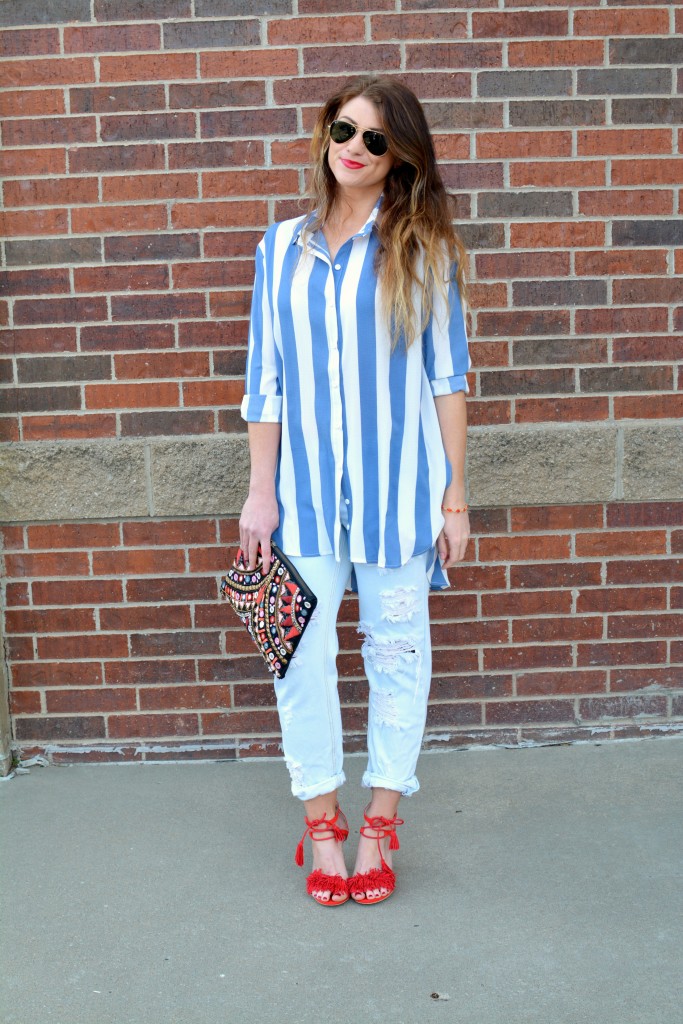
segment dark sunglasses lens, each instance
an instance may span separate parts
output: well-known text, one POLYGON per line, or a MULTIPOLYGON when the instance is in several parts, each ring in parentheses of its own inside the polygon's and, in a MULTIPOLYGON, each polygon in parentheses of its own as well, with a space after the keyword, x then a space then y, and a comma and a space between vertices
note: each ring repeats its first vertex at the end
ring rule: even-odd
POLYGON ((329 128, 330 136, 335 143, 343 143, 348 141, 356 134, 356 129, 351 123, 338 120, 331 123, 329 128))
POLYGON ((378 132, 368 130, 363 133, 364 143, 367 149, 371 154, 379 157, 385 154, 388 149, 388 145, 385 136, 378 132))

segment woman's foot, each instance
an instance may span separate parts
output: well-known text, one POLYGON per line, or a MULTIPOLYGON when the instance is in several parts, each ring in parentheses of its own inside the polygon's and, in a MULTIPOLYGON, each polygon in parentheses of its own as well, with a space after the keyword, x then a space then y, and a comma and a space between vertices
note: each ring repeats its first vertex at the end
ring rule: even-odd
POLYGON ((392 851, 400 848, 395 828, 404 822, 395 815, 400 797, 398 793, 386 790, 373 790, 373 799, 364 813, 364 824, 361 828, 355 870, 349 881, 349 894, 358 903, 377 903, 389 897, 395 888, 396 880, 393 870, 392 851))
MULTIPOLYGON (((329 902, 336 903, 346 902, 348 898, 348 890, 346 884, 348 873, 344 859, 342 843, 334 840, 330 832, 328 842, 313 842, 313 870, 308 880, 308 891, 318 902, 325 903, 329 902), (337 882, 330 881, 339 877, 344 883, 343 889, 337 882)), ((321 832, 320 837, 326 834, 321 832)))

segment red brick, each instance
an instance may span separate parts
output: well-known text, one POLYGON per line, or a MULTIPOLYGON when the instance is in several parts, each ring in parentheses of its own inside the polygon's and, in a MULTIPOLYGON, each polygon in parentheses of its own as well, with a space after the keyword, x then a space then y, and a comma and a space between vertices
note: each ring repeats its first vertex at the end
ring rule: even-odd
POLYGON ((587 556, 607 557, 612 556, 632 556, 635 551, 638 555, 653 554, 666 554, 666 533, 660 529, 651 531, 632 531, 614 532, 602 531, 577 534, 576 541, 576 553, 578 557, 587 556))
POLYGON ((630 584, 660 582, 665 583, 683 581, 683 559, 669 559, 665 558, 649 559, 634 558, 628 560, 607 562, 607 584, 630 584))
POLYGON ((554 617, 542 617, 516 620, 512 621, 512 640, 516 643, 522 643, 538 641, 547 642, 566 640, 600 639, 603 634, 603 620, 602 616, 581 617, 576 615, 571 615, 563 618, 554 617))
POLYGON ((28 584, 18 583, 6 585, 5 592, 6 607, 9 608, 23 606, 30 604, 30 592, 28 584))
POLYGON ((579 701, 579 716, 584 720, 591 720, 614 717, 618 718, 633 717, 644 715, 666 715, 666 697, 650 695, 646 696, 630 696, 620 696, 583 699, 579 701))
POLYGON ((108 734, 109 738, 128 737, 197 736, 199 729, 199 720, 197 714, 154 714, 114 715, 108 717, 108 734))
POLYGON ((52 440, 56 437, 67 439, 103 437, 117 437, 116 417, 112 415, 68 415, 23 416, 22 421, 23 439, 27 441, 34 440, 52 440))
POLYGON ((87 409, 100 408, 126 409, 131 408, 175 407, 179 406, 179 392, 178 383, 117 384, 85 385, 85 403, 87 409))
POLYGON ((99 206, 73 209, 71 215, 72 230, 77 233, 103 233, 123 231, 148 231, 158 229, 164 229, 167 225, 167 212, 165 206, 161 204, 152 205, 135 204, 122 206, 99 206))
POLYGON ((0 79, 5 87, 16 86, 20 87, 44 85, 56 85, 60 84, 71 85, 83 82, 95 82, 94 62, 92 58, 49 58, 41 60, 0 61, 0 79))
POLYGON ((115 373, 118 380, 128 379, 202 377, 209 376, 210 370, 208 353, 196 352, 126 355, 115 357, 115 373))
MULTIPOLYGON (((230 227, 236 225, 265 224, 267 220, 267 204, 264 200, 252 201, 234 200, 221 202, 175 203, 171 215, 173 227, 177 229, 216 227, 230 227)), ((207 257, 212 254, 207 252, 207 257)))
POLYGON ((99 55, 108 52, 116 52, 159 49, 161 41, 160 25, 148 24, 131 24, 133 25, 65 27, 64 32, 64 48, 66 52, 77 53, 95 53, 99 55))
POLYGON ((601 584, 601 571, 599 562, 563 562, 551 564, 544 564, 512 565, 510 569, 510 585, 513 589, 522 588, 542 588, 588 586, 601 584))
POLYGON ((412 44, 406 45, 406 66, 408 70, 420 70, 437 68, 442 71, 449 70, 500 68, 502 64, 502 45, 498 43, 478 42, 467 42, 412 44))
POLYGON ((501 646, 484 649, 484 670, 517 669, 551 667, 567 667, 572 665, 572 650, 568 644, 540 645, 532 645, 524 646, 519 644, 515 646, 501 646))
POLYGON ((667 274, 666 254, 663 250, 647 249, 622 250, 614 249, 585 252, 577 252, 575 256, 576 273, 583 275, 603 275, 608 276, 624 274, 667 274))
POLYGON ((125 144, 106 146, 101 144, 87 147, 73 147, 69 149, 69 169, 71 173, 89 173, 123 171, 152 171, 164 168, 164 146, 156 143, 143 143, 134 145, 125 144))
POLYGON ((107 685, 134 685, 193 682, 196 677, 195 660, 183 660, 177 659, 166 661, 155 659, 148 661, 140 661, 130 660, 105 662, 105 676, 107 685))
MULTIPOLYGON (((279 46, 288 44, 299 45, 318 42, 325 43, 333 39, 339 44, 352 41, 363 41, 365 37, 365 24, 363 16, 325 17, 312 18, 300 17, 281 20, 272 19, 267 23, 268 45, 279 46)), ((374 35, 374 38, 385 38, 380 35, 374 35)), ((257 65, 260 70, 260 59, 257 65)))
POLYGON ((605 225, 600 222, 589 221, 582 222, 514 223, 510 225, 512 248, 550 249, 561 248, 591 247, 604 245, 605 235, 605 225))
POLYGON ((599 155, 608 156, 641 154, 670 154, 672 150, 672 134, 670 128, 631 129, 621 128, 597 128, 593 129, 579 129, 577 133, 577 156, 594 156, 599 155))
POLYGON ((186 709, 184 708, 211 709, 229 708, 231 704, 230 686, 200 686, 189 686, 159 687, 140 689, 140 710, 144 710, 186 709))
POLYGON ((483 562, 498 561, 522 561, 526 559, 536 559, 540 560, 568 558, 570 553, 569 537, 565 536, 553 535, 528 537, 496 537, 480 538, 479 543, 479 560, 483 562))
POLYGON ((194 53, 156 53, 140 55, 127 54, 123 56, 102 56, 99 61, 100 69, 100 81, 105 82, 110 81, 114 82, 191 79, 196 78, 196 58, 194 53))
POLYGON ((15 691, 9 693, 9 702, 10 714, 14 716, 28 714, 40 714, 41 710, 41 695, 39 691, 15 691))
POLYGON ((162 324, 109 325, 87 328, 81 328, 81 350, 86 351, 110 351, 153 348, 172 348, 174 344, 174 331, 172 325, 162 324))
POLYGON ((667 636, 678 638, 683 634, 683 615, 677 614, 654 614, 649 610, 647 614, 635 615, 611 615, 608 619, 607 634, 609 638, 629 638, 650 637, 659 638, 667 636))
POLYGON ((62 209, 50 210, 13 211, 0 213, 0 234, 7 236, 33 236, 66 234, 68 229, 67 211, 62 209))
POLYGON ((637 10, 606 10, 574 11, 573 31, 576 36, 594 36, 598 37, 640 35, 669 35, 669 23, 668 12, 663 9, 653 10, 644 8, 637 10))
POLYGON ((639 308, 612 308, 595 310, 577 309, 575 315, 576 333, 583 334, 641 333, 649 330, 655 332, 666 332, 668 327, 668 311, 664 309, 648 307, 639 308))
POLYGON ((567 615, 571 612, 572 598, 570 592, 561 590, 551 591, 510 591, 482 595, 482 614, 485 618, 500 616, 519 616, 541 614, 567 615))
POLYGON ((57 28, 50 27, 48 28, 12 29, 5 31, 0 31, 0 52, 5 56, 11 56, 24 57, 29 54, 33 57, 45 55, 58 54, 60 49, 59 32, 57 28))
POLYGON ((31 549, 112 547, 118 546, 120 542, 119 526, 113 523, 104 524, 74 524, 39 526, 31 526, 27 527, 28 544, 31 549))
POLYGON ((609 418, 609 400, 606 396, 601 398, 589 397, 573 397, 565 399, 530 399, 520 398, 515 401, 515 421, 520 423, 566 421, 564 422, 605 420, 609 418))
POLYGON ((579 193, 579 213, 586 216, 650 216, 672 214, 674 210, 673 205, 673 192, 668 190, 609 190, 579 193))
POLYGON ((34 577, 41 579, 47 576, 80 576, 89 574, 88 558, 87 554, 79 552, 50 553, 13 553, 7 552, 4 557, 5 561, 5 574, 7 578, 22 577, 34 577))
MULTIPOLYGON (((402 41, 416 39, 423 40, 432 39, 437 40, 465 38, 467 34, 467 15, 463 12, 445 10, 441 12, 432 13, 424 12, 413 14, 402 13, 398 14, 385 14, 372 16, 370 21, 371 40, 392 41, 398 39, 402 41)), ((337 40, 336 29, 332 21, 331 28, 332 35, 327 38, 337 40)), ((354 38, 363 38, 362 34, 354 38)))
POLYGON ((217 655, 220 650, 220 635, 218 631, 211 632, 207 631, 190 630, 183 632, 177 630, 172 632, 149 632, 142 634, 131 634, 130 641, 131 655, 135 657, 182 655, 196 654, 201 655, 210 654, 217 655))
POLYGON ((495 620, 466 621, 455 623, 432 623, 431 631, 433 642, 436 646, 445 646, 451 644, 463 645, 501 643, 508 640, 508 631, 507 622, 495 620))
POLYGON ((607 525, 612 527, 629 526, 666 526, 683 521, 683 502, 671 502, 659 501, 657 502, 619 502, 607 505, 607 525))
POLYGON ((610 671, 610 688, 611 692, 629 691, 652 687, 677 689, 683 686, 683 669, 680 665, 671 667, 659 668, 652 667, 632 669, 616 668, 610 671))
POLYGON ((657 185, 666 184, 679 185, 683 180, 683 159, 676 157, 669 159, 656 159, 651 157, 646 159, 613 160, 612 165, 612 185, 641 185, 650 184, 657 185))
MULTIPOLYGON (((234 287, 238 285, 252 285, 254 274, 253 259, 239 261, 235 260, 206 261, 190 263, 179 263, 174 265, 174 284, 176 288, 207 288, 234 287)), ((201 204, 202 210, 205 204, 201 204)))
MULTIPOLYGON (((631 278, 618 280, 613 283, 613 300, 616 304, 641 302, 645 304, 655 303, 670 304, 677 304, 683 302, 683 280, 676 277, 655 278, 631 278)), ((658 345, 655 351, 654 346, 650 349, 650 359, 655 358, 660 362, 663 358, 658 345)))
MULTIPOLYGON (((156 289, 169 289, 170 277, 168 267, 158 264, 110 265, 102 267, 77 267, 73 269, 74 287, 77 292, 113 292, 126 290, 133 291, 156 289)), ((125 207, 121 209, 131 209, 131 207, 125 207)))
POLYGON ((677 420, 683 416, 683 394, 669 394, 671 395, 632 396, 614 397, 614 419, 672 418, 677 420))
POLYGON ((111 302, 112 316, 113 320, 132 320, 137 321, 145 319, 192 318, 205 316, 205 297, 202 293, 175 292, 171 294, 123 295, 113 296, 111 302))
POLYGON ((105 657, 122 657, 126 655, 128 650, 126 637, 122 635, 110 634, 86 634, 80 635, 45 636, 37 638, 38 658, 42 660, 59 659, 97 659, 105 657))
POLYGON ((0 94, 0 117, 51 116, 65 113, 64 96, 63 90, 26 90, 6 91, 0 94))
POLYGON ((292 170, 272 169, 260 169, 251 171, 206 171, 202 177, 202 194, 205 199, 220 198, 226 196, 256 195, 261 196, 266 195, 297 194, 299 190, 298 173, 292 170))
MULTIPOLYGON (((52 268, 36 269, 32 269, 13 271, 0 271, 0 291, 6 295, 28 295, 51 294, 66 292, 70 290, 69 272, 66 268, 52 268)), ((16 346, 16 338, 13 337, 11 349, 13 353, 17 353, 16 346)))
POLYGON ((120 418, 121 426, 121 436, 129 436, 142 437, 215 433, 214 415, 212 411, 199 412, 190 410, 175 411, 153 411, 122 414, 120 418))
POLYGON ((162 550, 128 550, 94 551, 93 556, 93 574, 98 575, 136 575, 181 572, 185 571, 185 556, 183 550, 171 550, 166 548, 162 550))
POLYGON ((12 686, 23 686, 30 687, 35 686, 46 687, 71 685, 78 686, 100 685, 102 681, 102 671, 99 662, 49 662, 44 661, 25 664, 16 664, 12 666, 12 686))
POLYGON ((484 703, 486 724, 524 724, 528 722, 547 721, 574 721, 573 700, 526 700, 524 701, 492 701, 484 703))
POLYGON ((103 178, 103 198, 105 202, 111 201, 157 199, 194 198, 198 195, 198 182, 197 175, 192 173, 170 173, 160 174, 130 175, 103 178))
POLYGON ((203 734, 207 735, 228 733, 232 734, 239 733, 279 732, 279 721, 276 711, 250 711, 246 712, 234 712, 227 714, 202 713, 202 720, 203 734))
MULTIPOLYGON (((223 317, 248 317, 250 305, 250 291, 227 291, 210 294, 210 309, 212 317, 218 318, 223 317)), ((223 327, 223 332, 227 333, 231 328, 235 331, 235 338, 239 339, 238 343, 242 344, 244 335, 244 324, 238 324, 230 325, 226 323, 223 327)))
POLYGON ((237 707, 248 707, 271 706, 275 705, 275 693, 272 683, 257 683, 253 684, 239 684, 234 686, 234 705, 237 707))
MULTIPOLYGON (((537 42, 509 42, 508 47, 508 61, 510 67, 560 67, 576 65, 584 67, 602 65, 604 61, 604 40, 554 40, 550 39, 537 42)), ((531 25, 535 19, 530 19, 531 25)))
POLYGON ((137 606, 131 605, 115 608, 100 608, 100 619, 101 629, 117 631, 175 629, 188 629, 192 626, 190 610, 188 606, 175 606, 166 604, 162 607, 150 605, 137 606))
POLYGON ((95 626, 94 611, 90 609, 59 608, 47 610, 32 610, 26 609, 6 611, 5 618, 7 633, 54 633, 58 632, 94 630, 95 626))
POLYGON ((211 547, 194 547, 189 549, 188 553, 190 572, 207 572, 216 573, 225 571, 226 552, 222 546, 213 546, 211 547))
POLYGON ((264 163, 264 143, 258 140, 219 140, 221 141, 173 143, 169 144, 169 167, 173 170, 189 168, 201 168, 249 165, 259 165, 264 163))
POLYGON ((192 577, 184 575, 178 578, 169 577, 133 579, 128 580, 126 585, 128 600, 138 602, 171 602, 216 599, 217 591, 217 578, 213 575, 206 577, 192 577))
POLYGON ((150 546, 208 544, 217 542, 215 520, 172 520, 165 522, 128 522, 123 524, 123 532, 124 544, 131 546, 150 546))
POLYGON ((244 384, 242 380, 221 380, 217 381, 182 382, 183 398, 183 404, 187 407, 240 405, 244 392, 244 384))
POLYGON ((206 79, 216 78, 221 80, 245 77, 253 77, 256 67, 262 77, 278 76, 290 77, 298 75, 298 54, 296 49, 244 49, 240 48, 218 52, 205 52, 200 54, 201 78, 206 79))
POLYGON ((5 146, 23 146, 64 144, 96 141, 96 123, 94 117, 73 117, 36 118, 9 120, 3 125, 3 141, 5 146))
POLYGON ((561 693, 568 695, 582 693, 598 693, 605 692, 607 688, 607 671, 579 670, 563 671, 523 673, 517 675, 517 695, 522 696, 528 696, 561 693))
POLYGON ((583 161, 557 160, 545 162, 521 160, 510 164, 510 184, 514 187, 577 187, 594 187, 606 184, 606 173, 604 161, 583 161))
POLYGON ((82 579, 84 580, 58 580, 34 581, 31 586, 31 591, 34 605, 62 605, 71 607, 84 604, 88 605, 117 603, 123 601, 123 592, 122 581, 116 580, 82 579))
POLYGON ((68 178, 46 178, 15 180, 4 184, 5 206, 47 206, 97 202, 98 198, 98 184, 96 178, 85 178, 72 177, 68 178))
POLYGON ((105 737, 105 726, 103 717, 68 716, 64 715, 59 717, 17 718, 15 722, 15 735, 18 740, 39 739, 43 741, 50 741, 65 740, 69 742, 81 739, 99 739, 105 737))
POLYGON ((577 662, 579 666, 586 665, 604 665, 608 667, 620 665, 655 664, 666 663, 667 659, 666 641, 623 642, 579 644, 577 650, 577 662))
POLYGON ((95 295, 94 297, 70 297, 35 300, 21 300, 16 302, 14 310, 15 323, 22 324, 79 323, 86 321, 106 320, 108 315, 106 299, 95 295))
POLYGON ((222 659, 212 659, 204 658, 197 660, 198 680, 212 682, 224 682, 255 678, 263 679, 267 672, 262 658, 258 654, 250 657, 233 657, 222 659))
POLYGON ((66 172, 66 150, 55 148, 41 149, 8 150, 0 153, 0 174, 4 177, 31 175, 62 174, 66 172))
POLYGON ((136 691, 132 688, 123 688, 93 687, 86 689, 49 690, 46 695, 47 713, 88 713, 136 710, 136 691))
POLYGON ((613 362, 633 362, 646 363, 650 361, 659 361, 674 362, 683 360, 683 338, 679 335, 671 335, 667 337, 658 337, 655 346, 651 337, 630 337, 613 339, 613 362))
POLYGON ((480 133, 476 137, 477 157, 481 159, 519 158, 533 159, 544 156, 570 156, 572 151, 571 133, 567 131, 522 131, 504 132, 480 133))
POLYGON ((506 253, 476 253, 475 260, 478 279, 489 278, 507 280, 511 278, 542 277, 569 277, 569 254, 565 252, 550 253, 542 252, 508 252, 506 253))
POLYGON ((35 657, 33 636, 7 636, 4 641, 5 647, 4 656, 9 664, 20 661, 31 661, 35 657))
POLYGON ((627 610, 641 611, 648 610, 665 609, 667 600, 666 590, 662 587, 657 588, 635 587, 624 587, 620 588, 604 588, 584 590, 579 593, 577 600, 577 612, 611 612, 627 610))

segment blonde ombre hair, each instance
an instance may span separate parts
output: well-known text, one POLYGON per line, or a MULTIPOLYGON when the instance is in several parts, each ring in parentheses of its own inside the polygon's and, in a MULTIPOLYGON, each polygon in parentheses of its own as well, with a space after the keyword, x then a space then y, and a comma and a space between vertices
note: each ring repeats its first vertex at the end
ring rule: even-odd
POLYGON ((381 127, 396 162, 385 181, 381 214, 377 223, 379 243, 376 267, 381 290, 383 308, 390 326, 393 346, 403 337, 407 347, 425 330, 434 310, 435 293, 440 293, 447 305, 451 266, 456 266, 456 279, 463 302, 466 297, 464 270, 466 255, 464 246, 453 226, 453 198, 446 192, 437 166, 433 143, 422 106, 413 92, 397 80, 372 77, 352 82, 329 99, 318 114, 311 145, 313 167, 309 188, 314 216, 307 226, 307 234, 324 226, 337 199, 337 182, 328 164, 329 135, 328 127, 348 100, 362 96, 377 107, 381 117, 381 127), (414 298, 415 288, 421 297, 421 320, 418 324, 414 298))

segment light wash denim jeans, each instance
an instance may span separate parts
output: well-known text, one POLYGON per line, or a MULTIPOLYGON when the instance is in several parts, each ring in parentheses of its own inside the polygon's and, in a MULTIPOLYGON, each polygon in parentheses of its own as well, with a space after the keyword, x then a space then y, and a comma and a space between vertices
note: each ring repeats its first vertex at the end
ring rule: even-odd
POLYGON ((289 557, 318 598, 317 608, 283 680, 274 679, 286 762, 291 777, 293 794, 304 801, 332 791, 344 784, 341 717, 336 662, 338 643, 336 626, 339 609, 353 567, 356 575, 360 612, 359 632, 365 635, 362 652, 369 685, 368 764, 362 780, 364 787, 381 787, 409 795, 420 789, 415 770, 424 731, 431 674, 431 650, 428 605, 427 553, 416 556, 400 568, 388 569, 349 561, 346 533, 343 529, 340 562, 333 556, 289 557))

